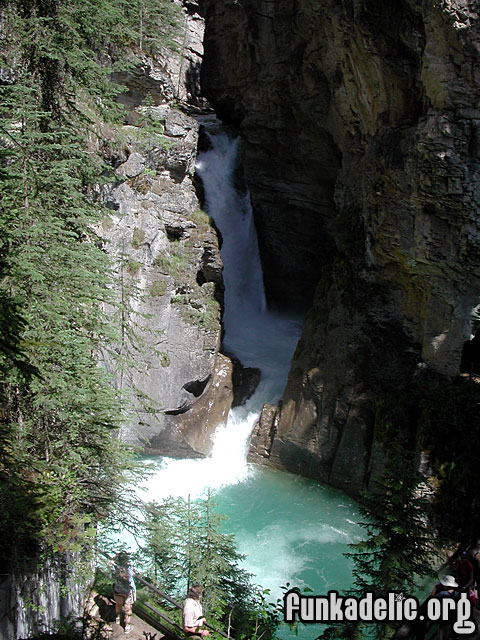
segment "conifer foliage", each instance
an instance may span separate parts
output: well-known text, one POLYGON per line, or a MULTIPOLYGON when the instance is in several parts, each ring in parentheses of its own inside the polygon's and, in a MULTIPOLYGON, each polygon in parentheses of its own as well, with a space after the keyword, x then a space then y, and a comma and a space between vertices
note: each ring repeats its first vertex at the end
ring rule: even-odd
MULTIPOLYGON (((350 594, 362 598, 368 592, 372 592, 374 598, 386 598, 388 590, 409 595, 415 595, 419 579, 431 573, 436 559, 436 533, 430 524, 431 504, 429 496, 425 494, 425 480, 417 469, 418 463, 413 452, 407 448, 407 439, 398 432, 390 445, 383 478, 374 491, 364 495, 360 508, 365 520, 362 524, 368 534, 365 540, 350 545, 351 552, 345 555, 353 560, 354 587, 350 594)), ((367 639, 384 640, 391 638, 395 630, 390 622, 379 623, 357 623, 347 622, 328 629, 320 637, 324 640, 339 638, 355 640, 367 639)))
MULTIPOLYGON (((108 81, 112 60, 121 61, 123 48, 138 41, 138 29, 130 13, 131 4, 120 0, 7 0, 0 5, 0 292, 2 337, 0 343, 0 499, 4 508, 0 522, 0 561, 4 565, 46 549, 54 550, 74 546, 85 531, 86 523, 106 514, 119 495, 130 461, 117 439, 111 436, 119 426, 123 410, 121 400, 112 389, 105 371, 98 364, 100 349, 111 349, 116 340, 104 312, 105 303, 112 303, 111 268, 94 229, 101 216, 101 208, 95 201, 95 188, 102 170, 101 161, 86 149, 92 126, 89 116, 115 111, 113 98, 118 89, 108 81)), ((151 0, 150 5, 165 6, 166 0, 151 0)))
POLYGON ((204 587, 203 602, 206 614, 210 623, 225 629, 230 628, 233 638, 253 640, 268 640, 275 637, 275 632, 280 623, 279 613, 276 607, 267 603, 266 598, 268 594, 252 584, 250 575, 241 566, 242 557, 236 549, 233 536, 224 533, 221 528, 226 517, 218 514, 213 496, 210 492, 201 500, 194 501, 177 498, 169 498, 160 503, 150 503, 145 524, 146 533, 143 554, 144 567, 151 581, 163 590, 181 600, 191 585, 199 582, 204 587))

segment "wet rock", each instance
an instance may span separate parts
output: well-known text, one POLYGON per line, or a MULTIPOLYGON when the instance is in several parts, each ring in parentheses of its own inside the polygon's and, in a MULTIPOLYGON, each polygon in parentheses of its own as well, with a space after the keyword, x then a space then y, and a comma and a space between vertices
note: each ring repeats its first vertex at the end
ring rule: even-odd
POLYGON ((276 431, 276 420, 278 413, 278 409, 277 405, 265 404, 262 409, 260 416, 253 430, 250 443, 248 458, 249 462, 264 462, 269 459, 276 431))
POLYGON ((240 406, 244 404, 254 393, 260 381, 260 369, 251 367, 244 367, 238 358, 230 356, 233 363, 233 374, 232 378, 234 391, 233 407, 240 406))
POLYGON ((177 457, 203 457, 209 455, 213 447, 212 436, 216 428, 226 423, 233 399, 232 376, 233 367, 230 359, 218 353, 212 378, 207 380, 207 384, 198 386, 191 383, 183 386, 190 389, 191 399, 178 409, 165 412, 165 431, 150 440, 148 450, 152 453, 177 457))

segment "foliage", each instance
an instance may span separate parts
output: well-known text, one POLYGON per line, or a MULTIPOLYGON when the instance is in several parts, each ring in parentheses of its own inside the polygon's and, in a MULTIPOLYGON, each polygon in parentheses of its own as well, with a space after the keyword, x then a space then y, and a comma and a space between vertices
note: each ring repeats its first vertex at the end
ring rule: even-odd
POLYGON ((167 0, 128 3, 123 0, 30 0, 6 0, 1 9, 3 43, 0 64, 11 80, 0 87, 1 110, 0 115, 0 289, 2 334, 0 360, 0 434, 3 446, 0 455, 0 497, 5 507, 0 526, 0 561, 3 566, 46 550, 76 549, 95 533, 95 521, 109 514, 113 502, 121 503, 128 471, 133 468, 132 458, 114 435, 124 419, 124 404, 103 368, 97 366, 102 352, 114 357, 114 346, 119 339, 105 313, 105 305, 114 305, 111 266, 93 229, 102 220, 102 212, 95 200, 95 187, 103 168, 99 159, 86 151, 93 116, 119 116, 115 100, 118 89, 110 80, 113 67, 105 61, 125 64, 127 46, 139 39, 136 27, 142 12, 142 39, 158 38, 161 16, 167 17, 163 34, 174 28, 173 8, 167 0))
MULTIPOLYGON (((417 471, 417 464, 414 453, 406 447, 404 438, 400 433, 390 447, 383 479, 374 492, 364 494, 360 510, 366 521, 361 523, 369 535, 366 540, 350 545, 352 551, 346 555, 354 561, 354 587, 350 594, 362 598, 368 590, 372 592, 374 598, 386 596, 387 591, 414 593, 419 577, 432 574, 436 537, 429 521, 431 506, 428 496, 424 495, 424 479, 417 471)), ((322 640, 338 637, 353 638, 374 638, 378 640, 385 640, 393 635, 394 630, 389 622, 354 625, 350 623, 329 629, 321 636, 322 640)))
POLYGON ((395 440, 397 431, 403 433, 411 450, 424 451, 429 459, 429 481, 435 489, 432 506, 432 520, 439 533, 465 545, 475 536, 480 528, 480 518, 477 508, 480 490, 480 482, 476 468, 475 459, 470 452, 480 446, 480 417, 478 411, 480 400, 480 385, 475 381, 459 376, 452 380, 439 377, 430 377, 412 384, 406 389, 386 397, 377 405, 376 434, 388 451, 388 443, 395 440))
POLYGON ((128 274, 132 276, 135 276, 138 272, 142 266, 142 263, 134 260, 129 259, 125 264, 125 268, 128 274))
POLYGON ((208 231, 211 227, 211 219, 208 213, 200 209, 191 214, 191 219, 196 225, 199 231, 202 232, 208 231))
POLYGON ((430 460, 432 481, 436 487, 434 504, 435 510, 435 521, 440 531, 453 540, 466 544, 476 537, 480 528, 480 513, 479 509, 480 481, 475 456, 471 455, 480 445, 480 415, 478 409, 480 402, 480 385, 475 381, 459 377, 451 381, 443 380, 432 381, 421 396, 419 402, 419 431, 418 436, 421 447, 427 451, 430 460))
POLYGON ((132 245, 134 249, 138 250, 141 246, 143 243, 145 239, 145 232, 142 228, 135 227, 133 231, 132 240, 132 245))
POLYGON ((180 29, 180 22, 182 17, 181 8, 169 0, 132 0, 127 3, 123 3, 124 18, 131 26, 136 35, 136 43, 139 49, 152 54, 166 45, 174 50, 178 48, 177 39, 180 29))
POLYGON ((236 550, 233 537, 220 531, 224 517, 217 514, 211 493, 197 503, 182 499, 168 498, 160 504, 153 503, 149 506, 146 527, 148 532, 143 552, 143 562, 151 581, 180 600, 192 584, 201 583, 204 588, 203 602, 209 622, 215 626, 232 628, 232 634, 236 639, 272 638, 279 623, 278 612, 266 602, 266 593, 250 584, 250 575, 240 567, 242 557, 236 550))
POLYGON ((166 352, 162 352, 159 354, 160 358, 160 363, 162 367, 166 368, 171 364, 171 360, 169 354, 166 352))
POLYGON ((160 297, 164 295, 166 293, 167 289, 167 285, 166 281, 162 280, 155 280, 154 282, 153 280, 150 290, 150 295, 153 297, 160 297))
POLYGON ((43 632, 30 636, 28 640, 103 640, 108 632, 107 625, 104 621, 100 620, 93 623, 90 620, 88 625, 85 619, 75 619, 70 616, 54 624, 55 630, 43 632))
POLYGON ((160 254, 157 258, 157 264, 163 271, 176 279, 176 281, 185 281, 188 277, 191 267, 189 257, 190 256, 183 253, 183 247, 176 248, 172 246, 172 252, 170 255, 164 254, 160 254))
POLYGON ((214 298, 204 297, 201 309, 197 309, 191 306, 188 307, 188 311, 185 311, 184 315, 188 318, 189 322, 207 330, 215 330, 218 326, 218 321, 220 313, 220 305, 214 298))
POLYGON ((22 83, 2 90, 3 103, 9 107, 9 119, 2 118, 1 126, 9 146, 3 149, 0 191, 4 207, 0 221, 5 257, 1 284, 3 296, 9 295, 22 312, 23 326, 20 336, 21 349, 38 374, 27 377, 19 366, 8 368, 2 355, 3 418, 1 428, 4 445, 1 466, 3 476, 2 497, 12 508, 2 519, 2 539, 15 548, 25 537, 25 546, 30 547, 32 537, 56 548, 60 539, 74 537, 70 523, 79 513, 99 515, 102 503, 120 479, 125 457, 118 442, 112 442, 111 433, 120 425, 121 403, 112 391, 106 373, 98 367, 96 357, 100 344, 114 338, 102 310, 102 303, 108 300, 108 263, 91 230, 91 224, 97 220, 97 209, 83 192, 83 185, 91 176, 91 165, 79 147, 75 133, 64 124, 42 131, 47 115, 37 107, 38 91, 27 75, 22 83))
MULTIPOLYGON (((352 546, 353 551, 348 555, 353 559, 355 584, 353 594, 361 597, 368 589, 376 596, 383 596, 387 590, 413 591, 418 578, 429 573, 428 567, 434 566, 435 547, 439 545, 439 535, 448 534, 452 539, 466 544, 478 531, 480 523, 476 508, 480 488, 476 463, 470 452, 480 445, 480 419, 477 409, 480 402, 480 386, 475 382, 459 377, 451 381, 439 377, 420 380, 405 390, 384 398, 378 403, 376 419, 376 435, 381 440, 387 456, 384 479, 376 492, 365 495, 362 509, 369 538, 352 546), (427 479, 418 473, 419 461, 415 451, 422 451, 427 454, 430 466, 427 479)), ((386 624, 345 623, 329 628, 320 636, 322 640, 369 638, 381 639, 391 637, 393 630, 386 624)))

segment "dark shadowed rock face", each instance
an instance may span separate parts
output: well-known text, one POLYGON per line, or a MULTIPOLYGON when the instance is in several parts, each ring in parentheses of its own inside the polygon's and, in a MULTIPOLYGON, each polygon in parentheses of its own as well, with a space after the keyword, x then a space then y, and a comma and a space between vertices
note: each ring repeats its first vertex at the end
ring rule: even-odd
POLYGON ((244 160, 258 227, 266 283, 270 300, 282 306, 303 305, 314 297, 303 335, 294 357, 270 455, 272 463, 355 491, 366 485, 381 466, 381 450, 373 438, 373 402, 391 389, 401 389, 425 369, 447 376, 458 373, 462 345, 470 333, 469 314, 479 300, 480 110, 480 27, 476 4, 462 0, 420 4, 409 0, 381 1, 251 0, 203 0, 206 23, 205 54, 202 79, 206 93, 222 118, 239 126, 244 140, 244 160))
POLYGON ((230 356, 233 365, 232 380, 234 395, 232 407, 242 406, 254 393, 260 381, 261 374, 260 369, 252 367, 244 367, 240 361, 237 358, 230 356))

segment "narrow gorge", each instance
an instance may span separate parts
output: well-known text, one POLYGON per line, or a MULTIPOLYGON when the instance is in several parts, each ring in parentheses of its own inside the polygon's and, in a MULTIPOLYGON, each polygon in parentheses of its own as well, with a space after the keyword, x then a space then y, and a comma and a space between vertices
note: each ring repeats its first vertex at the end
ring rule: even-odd
MULTIPOLYGON (((199 87, 185 99, 199 103, 204 95, 222 120, 241 134, 243 178, 249 187, 258 235, 268 307, 307 315, 281 404, 266 409, 253 437, 252 459, 309 476, 356 494, 381 474, 383 451, 374 434, 376 404, 383 397, 433 375, 448 378, 458 374, 462 347, 472 331, 471 316, 479 301, 478 242, 479 163, 478 158, 478 16, 469 2, 417 3, 406 0, 393 3, 330 2, 319 8, 315 2, 227 0, 221 3, 207 0, 197 6, 189 2, 190 19, 205 20, 204 52, 199 87)), ((227 415, 231 399, 230 364, 218 354, 220 333, 200 326, 198 348, 190 339, 187 358, 166 336, 160 340, 172 363, 166 368, 157 367, 143 388, 167 408, 153 426, 133 429, 149 451, 168 454, 207 455, 212 425, 227 415), (226 390, 211 419, 201 413, 213 388, 226 390), (196 446, 168 443, 179 435, 196 446), (200 439, 195 434, 201 421, 204 426, 200 439)), ((222 287, 215 242, 206 236, 197 244, 196 280, 211 281, 217 301, 222 287)), ((178 252, 192 233, 173 204, 176 220, 164 224, 178 252)), ((177 285, 172 300, 191 316, 200 305, 188 283, 177 285)), ((171 334, 181 335, 177 325, 162 321, 157 325, 173 327, 171 334)), ((174 304, 166 307, 171 318, 177 315, 174 304)), ((198 59, 188 64, 199 72, 198 59)))
MULTIPOLYGON (((451 539, 474 537, 480 525, 470 458, 462 457, 469 426, 478 442, 475 394, 462 386, 476 362, 460 369, 463 345, 480 327, 480 10, 473 0, 158 0, 172 28, 153 47, 147 43, 148 12, 142 2, 132 10, 136 31, 99 37, 103 17, 90 29, 81 2, 10 1, 1 9, 0 38, 19 37, 0 60, 0 89, 7 98, 0 116, 1 181, 6 199, 0 265, 2 277, 2 389, 0 419, 7 445, 0 461, 5 501, 14 507, 3 529, 17 545, 14 523, 20 523, 19 565, 0 574, 0 638, 26 638, 52 628, 61 618, 83 615, 83 592, 94 574, 93 560, 81 558, 87 537, 108 511, 107 498, 96 486, 105 480, 106 494, 121 486, 128 464, 105 473, 115 444, 160 463, 155 495, 202 476, 201 488, 219 488, 248 478, 247 467, 258 470, 257 502, 264 484, 274 497, 291 495, 293 509, 277 527, 287 529, 303 499, 312 521, 323 511, 333 522, 321 522, 321 536, 311 521, 301 520, 306 533, 299 544, 295 531, 274 542, 292 565, 304 563, 281 546, 340 545, 358 538, 356 497, 381 483, 390 455, 389 445, 399 433, 440 501, 435 527, 450 507, 451 495, 442 493, 442 479, 466 469, 448 526, 451 539), (96 169, 85 169, 71 148, 56 159, 58 141, 70 140, 78 112, 87 133, 81 142, 96 169), (58 33, 77 33, 78 29, 82 63, 75 62, 58 33), (120 86, 115 105, 99 80, 86 98, 95 72, 120 86), (102 207, 101 218, 88 218, 69 189, 79 188, 92 210, 102 207), (108 254, 108 263, 75 253, 67 242, 108 254), (456 446, 450 443, 449 410, 464 403, 466 410, 451 417, 456 446), (30 21, 39 41, 47 33, 45 49, 30 44, 30 21), (119 396, 111 406, 99 390, 103 384, 119 396), (50 224, 45 238, 59 240, 51 256, 40 224, 50 224), (73 6, 78 22, 70 32, 69 13, 73 6), (76 395, 72 380, 83 376, 83 386, 76 395), (111 377, 90 383, 98 369, 111 377), (44 271, 22 263, 22 252, 44 271), (435 418, 443 412, 437 446, 435 418), (38 540, 39 523, 51 537, 38 540), (103 117, 121 108, 120 119, 103 117), (129 48, 127 65, 118 51, 129 48), (348 493, 331 512, 329 504, 348 493), (41 555, 44 541, 52 556, 41 555), (72 458, 65 472, 60 461, 72 458), (21 513, 32 509, 32 522, 21 513)), ((322 551, 308 571, 316 575, 327 561, 322 551)), ((233 501, 228 490, 222 497, 226 511, 233 501)), ((341 575, 351 578, 350 565, 342 566, 341 575)), ((327 591, 330 578, 316 584, 327 591)), ((119 24, 113 12, 107 27, 119 24)))
POLYGON ((244 144, 244 167, 251 192, 269 304, 280 307, 309 308, 303 334, 295 354, 281 407, 259 430, 274 433, 269 460, 273 464, 357 493, 381 473, 383 453, 374 435, 375 401, 430 374, 449 377, 458 374, 463 343, 471 336, 471 313, 479 303, 479 170, 477 140, 480 120, 478 62, 480 38, 477 10, 472 2, 324 2, 281 0, 277 2, 229 1, 222 3, 204 1, 206 28, 202 81, 203 90, 221 118, 239 128, 244 144))

